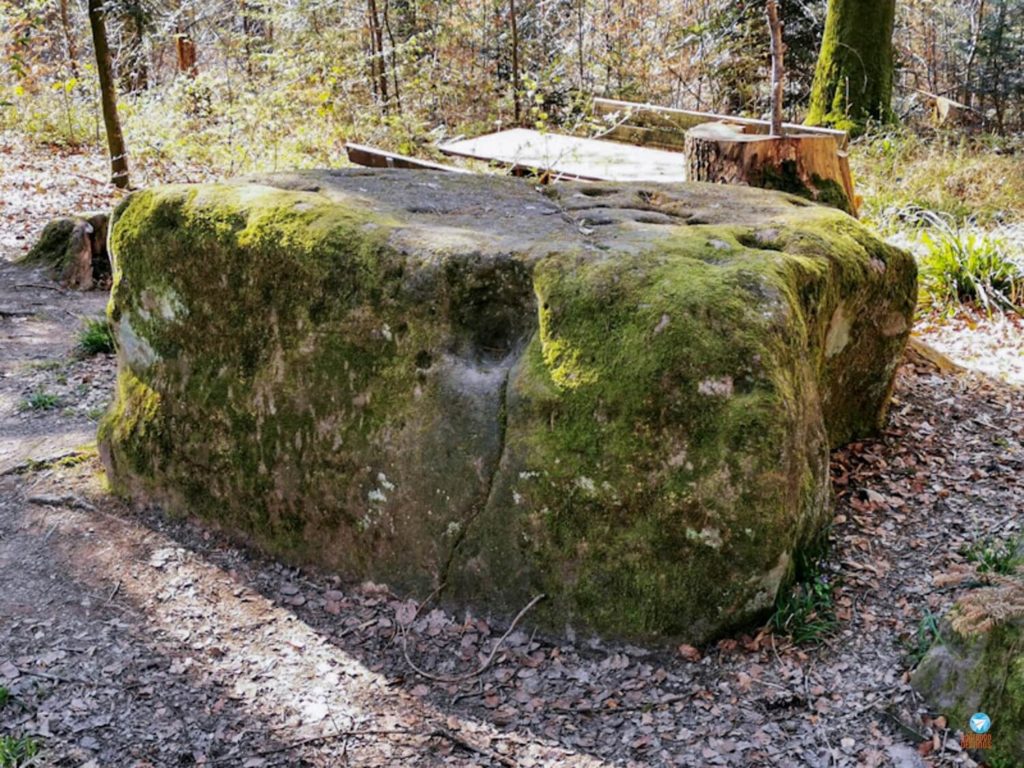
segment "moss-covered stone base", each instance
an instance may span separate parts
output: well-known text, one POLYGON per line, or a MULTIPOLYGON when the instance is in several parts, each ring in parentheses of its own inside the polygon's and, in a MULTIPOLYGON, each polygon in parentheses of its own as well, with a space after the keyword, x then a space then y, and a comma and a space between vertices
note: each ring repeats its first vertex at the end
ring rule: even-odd
POLYGON ((783 194, 710 185, 559 185, 542 193, 517 180, 398 171, 297 173, 222 185, 162 187, 134 194, 118 209, 111 239, 116 277, 109 311, 119 340, 119 397, 100 427, 101 449, 115 488, 217 521, 280 556, 323 563, 350 577, 380 580, 421 594, 444 582, 446 599, 510 615, 539 591, 548 595, 533 617, 550 628, 587 628, 618 636, 704 641, 760 616, 791 575, 795 554, 818 536, 829 510, 828 448, 879 427, 916 301, 913 259, 881 242, 846 215, 783 194))
POLYGON ((51 278, 60 281, 66 286, 83 290, 90 290, 98 280, 111 275, 106 246, 109 212, 95 212, 77 216, 59 217, 48 222, 37 241, 23 259, 23 263, 45 267, 51 278))
POLYGON ((992 750, 985 754, 989 764, 999 766, 1024 766, 1024 621, 1018 619, 981 634, 970 635, 957 633, 948 623, 943 626, 941 642, 930 651, 914 673, 912 683, 933 709, 946 715, 951 728, 969 732, 968 720, 974 713, 983 712, 989 715, 991 723, 992 750))

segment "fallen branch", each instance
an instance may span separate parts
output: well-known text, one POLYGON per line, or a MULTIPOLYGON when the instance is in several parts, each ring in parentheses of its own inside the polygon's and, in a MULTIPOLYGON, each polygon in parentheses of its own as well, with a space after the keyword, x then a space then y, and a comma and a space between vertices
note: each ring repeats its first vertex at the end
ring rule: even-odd
POLYGON ((71 494, 61 496, 49 495, 34 495, 27 498, 28 503, 41 506, 62 507, 77 509, 88 512, 92 512, 96 511, 95 506, 90 503, 71 494))
POLYGON ((894 714, 887 709, 882 709, 873 705, 870 709, 879 715, 889 718, 906 735, 914 739, 919 743, 930 740, 926 736, 894 714))
POLYGON ((967 370, 935 348, 916 337, 910 337, 905 350, 905 360, 912 363, 930 367, 944 374, 960 374, 967 370))
POLYGON ((419 675, 432 681, 449 684, 462 682, 477 677, 488 669, 505 641, 528 611, 547 596, 541 593, 533 598, 516 616, 507 630, 495 644, 487 658, 476 670, 460 675, 451 677, 435 675, 419 668, 411 659, 408 652, 407 635, 407 630, 402 627, 402 647, 404 659, 411 669, 419 675))
POLYGON ((0 471, 0 476, 22 474, 40 467, 45 467, 66 458, 76 457, 82 455, 82 451, 76 450, 67 452, 52 456, 39 459, 29 459, 0 471))

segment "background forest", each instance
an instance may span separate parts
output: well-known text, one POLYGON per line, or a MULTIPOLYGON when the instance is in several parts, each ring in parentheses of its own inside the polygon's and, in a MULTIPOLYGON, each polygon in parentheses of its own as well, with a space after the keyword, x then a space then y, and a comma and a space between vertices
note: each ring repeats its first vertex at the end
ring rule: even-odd
MULTIPOLYGON (((336 161, 345 138, 412 151, 444 136, 490 130, 513 123, 561 126, 578 120, 592 95, 752 116, 767 112, 769 47, 762 2, 721 0, 285 0, 192 3, 175 0, 113 0, 106 5, 130 148, 139 161, 174 162, 186 153, 198 164, 227 171, 336 161)), ((1024 126, 1024 3, 1020 0, 901 0, 897 4, 895 109, 900 118, 920 121, 932 111, 936 95, 968 106, 966 121, 976 128, 1007 134, 1024 126)), ((43 140, 71 144, 96 141, 99 134, 96 86, 84 3, 73 0, 3 0, 0 11, 5 70, 0 88, 0 126, 25 130, 43 140)), ((786 0, 782 5, 788 51, 787 117, 802 119, 825 20, 825 0, 786 0)))
MULTIPOLYGON (((346 139, 428 157, 438 140, 519 125, 585 133, 593 95, 761 118, 769 109, 769 39, 762 0, 287 0, 190 2, 182 0, 112 0, 105 5, 133 184, 167 180, 197 180, 252 171, 342 164, 346 139)), ((893 123, 871 126, 850 155, 866 219, 918 249, 981 247, 1019 260, 1024 193, 1020 132, 1024 126, 1024 0, 897 0, 893 123)), ((86 6, 81 0, 0 0, 0 129, 44 144, 97 149, 103 145, 103 125, 86 6)), ((786 118, 795 122, 804 119, 826 14, 826 0, 786 0, 781 5, 787 49, 786 118)), ((935 295, 963 293, 959 286, 939 285, 935 295)), ((1013 280, 1002 293, 1018 290, 1013 280)))

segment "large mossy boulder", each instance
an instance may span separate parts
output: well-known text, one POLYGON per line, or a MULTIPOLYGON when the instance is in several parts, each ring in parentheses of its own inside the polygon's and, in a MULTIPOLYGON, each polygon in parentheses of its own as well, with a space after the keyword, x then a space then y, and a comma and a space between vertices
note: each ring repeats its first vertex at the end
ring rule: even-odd
POLYGON ((560 185, 540 191, 524 181, 413 171, 344 171, 291 174, 216 185, 163 187, 135 193, 117 209, 111 239, 116 274, 110 308, 120 352, 117 401, 100 426, 101 449, 114 487, 210 519, 280 556, 327 565, 350 577, 382 581, 421 596, 443 582, 447 600, 507 615, 544 592, 533 618, 552 629, 587 628, 615 636, 704 641, 764 614, 793 571, 798 553, 816 543, 830 509, 828 448, 879 428, 916 302, 914 262, 844 214, 783 194, 711 185, 560 185))
POLYGON ((1024 582, 1018 577, 1000 577, 1001 586, 982 588, 971 593, 953 609, 941 626, 939 641, 930 649, 912 675, 912 684, 933 710, 946 715, 951 727, 969 733, 969 719, 974 713, 985 712, 991 719, 991 752, 985 754, 992 766, 1024 766, 1024 582))

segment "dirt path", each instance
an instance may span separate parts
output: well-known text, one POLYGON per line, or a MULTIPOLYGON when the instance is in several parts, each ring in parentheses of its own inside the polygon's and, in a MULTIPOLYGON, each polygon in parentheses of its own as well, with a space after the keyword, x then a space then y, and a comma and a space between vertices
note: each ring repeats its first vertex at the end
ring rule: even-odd
POLYGON ((80 452, 110 391, 114 362, 108 357, 78 360, 72 352, 79 318, 101 312, 104 296, 63 293, 42 276, 0 260, 0 683, 12 696, 0 713, 0 734, 32 735, 42 743, 41 765, 98 766, 873 766, 974 765, 953 736, 963 723, 935 730, 906 683, 918 629, 950 605, 956 592, 933 585, 933 576, 968 567, 961 551, 971 541, 1020 533, 1024 493, 1024 393, 980 376, 951 377, 907 364, 900 373, 890 425, 881 440, 858 443, 834 454, 833 473, 839 495, 829 565, 840 621, 835 634, 819 647, 799 647, 767 632, 726 641, 685 658, 674 649, 643 649, 584 638, 542 639, 526 628, 513 630, 485 671, 452 684, 417 675, 409 661, 437 676, 458 676, 478 669, 505 630, 480 616, 452 615, 428 606, 419 611, 379 586, 344 584, 331 576, 281 567, 188 520, 168 520, 157 510, 130 510, 103 490, 100 468, 92 452, 80 452), (35 410, 24 404, 38 391, 64 398, 62 407, 35 410))
POLYGON ((0 350, 0 448, 0 474, 5 474, 20 466, 58 456, 94 441, 96 418, 110 396, 112 360, 77 359, 74 350, 76 333, 86 318, 102 317, 106 298, 99 292, 86 293, 66 292, 47 279, 40 270, 27 270, 0 260, 0 332, 3 344, 0 350))

